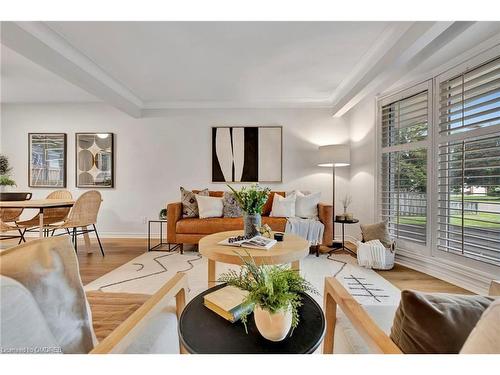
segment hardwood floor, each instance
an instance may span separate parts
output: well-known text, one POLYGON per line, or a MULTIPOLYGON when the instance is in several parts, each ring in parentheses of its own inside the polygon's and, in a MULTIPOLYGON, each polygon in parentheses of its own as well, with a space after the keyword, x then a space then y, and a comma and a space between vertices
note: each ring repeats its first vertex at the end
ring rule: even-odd
MULTIPOLYGON (((102 239, 104 249, 106 256, 102 257, 95 239, 92 238, 92 248, 93 252, 89 254, 84 250, 84 243, 79 241, 78 250, 78 257, 82 281, 84 285, 90 282, 133 259, 146 251, 147 245, 147 239, 109 238, 102 239)), ((383 277, 400 289, 412 289, 427 292, 435 292, 468 294, 472 293, 459 287, 428 275, 408 268, 397 264, 392 271, 376 271, 383 277)), ((2 241, 2 247, 15 245, 16 242, 2 241)), ((186 246, 185 251, 196 250, 186 246)), ((329 250, 324 247, 323 251, 329 250)))

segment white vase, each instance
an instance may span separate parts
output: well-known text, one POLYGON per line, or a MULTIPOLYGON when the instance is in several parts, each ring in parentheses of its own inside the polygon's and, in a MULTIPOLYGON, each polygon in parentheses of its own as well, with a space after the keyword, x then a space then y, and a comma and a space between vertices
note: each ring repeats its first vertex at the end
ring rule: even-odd
POLYGON ((268 340, 276 342, 281 341, 285 338, 290 330, 292 323, 292 310, 290 307, 279 311, 275 313, 272 313, 267 310, 263 309, 259 306, 255 306, 254 311, 254 319, 258 330, 262 336, 268 340))

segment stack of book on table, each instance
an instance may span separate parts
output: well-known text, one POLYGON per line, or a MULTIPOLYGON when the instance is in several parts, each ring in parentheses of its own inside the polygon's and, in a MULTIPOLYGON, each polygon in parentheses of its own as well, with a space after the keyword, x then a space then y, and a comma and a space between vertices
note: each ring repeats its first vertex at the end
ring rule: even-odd
POLYGON ((226 286, 204 296, 204 305, 211 310, 230 322, 234 322, 240 319, 242 315, 243 315, 253 310, 253 305, 244 305, 243 302, 249 293, 234 286, 226 286))

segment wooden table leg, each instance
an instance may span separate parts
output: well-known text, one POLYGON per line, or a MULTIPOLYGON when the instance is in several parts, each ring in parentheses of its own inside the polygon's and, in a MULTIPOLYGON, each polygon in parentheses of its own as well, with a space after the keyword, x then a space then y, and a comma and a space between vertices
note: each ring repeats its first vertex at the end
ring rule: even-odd
MULTIPOLYGON (((88 233, 85 233, 83 234, 85 246, 87 253, 92 253, 90 238, 88 233)), ((81 230, 87 231, 88 229, 88 227, 86 226, 81 228, 83 229, 81 230)))
POLYGON ((208 259, 208 287, 210 288, 216 285, 216 263, 214 260, 208 259))
POLYGON ((39 237, 42 238, 44 237, 44 215, 43 208, 40 208, 39 217, 39 237))
POLYGON ((296 261, 295 261, 291 263, 291 267, 293 270, 300 271, 300 261, 298 260, 296 261))
POLYGON ((326 322, 326 330, 324 339, 323 344, 323 354, 333 354, 334 346, 334 340, 336 320, 336 311, 337 305, 332 296, 328 292, 324 296, 324 306, 326 322))

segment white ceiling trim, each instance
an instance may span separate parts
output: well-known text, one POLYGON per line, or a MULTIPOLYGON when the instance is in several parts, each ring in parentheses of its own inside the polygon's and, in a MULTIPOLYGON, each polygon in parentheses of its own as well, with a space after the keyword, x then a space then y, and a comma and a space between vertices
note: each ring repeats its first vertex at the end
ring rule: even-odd
POLYGON ((244 109, 259 108, 331 108, 333 103, 330 99, 320 100, 303 98, 305 99, 299 99, 278 101, 274 100, 250 101, 189 101, 155 102, 145 102, 143 106, 143 110, 172 109, 193 109, 198 108, 203 109, 240 108, 244 109))
POLYGON ((384 42, 385 37, 391 40, 391 36, 398 35, 397 26, 394 30, 390 30, 383 34, 378 52, 374 51, 365 58, 361 60, 359 64, 354 70, 362 73, 350 76, 334 95, 333 113, 335 117, 341 117, 367 96, 376 94, 398 80, 405 74, 445 45, 449 43, 471 26, 475 22, 420 22, 412 24, 399 38, 394 38, 395 42, 391 45, 390 41, 384 42), (371 58, 378 55, 378 59, 371 58))
POLYGON ((109 75, 90 59, 75 48, 62 37, 42 22, 2 22, 2 28, 1 39, 3 44, 40 65, 106 102, 120 109, 134 117, 140 117, 143 105, 142 101, 122 84, 109 75))

